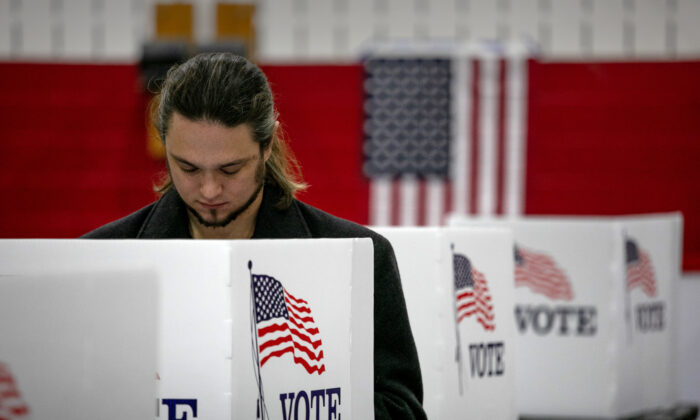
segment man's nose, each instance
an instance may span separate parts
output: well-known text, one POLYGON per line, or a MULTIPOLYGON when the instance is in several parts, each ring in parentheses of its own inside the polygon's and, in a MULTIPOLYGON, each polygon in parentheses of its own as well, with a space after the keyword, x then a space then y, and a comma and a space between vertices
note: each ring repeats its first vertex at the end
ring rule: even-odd
POLYGON ((208 200, 212 200, 216 198, 222 191, 222 187, 216 176, 210 173, 204 173, 201 183, 200 190, 201 194, 204 198, 208 200))

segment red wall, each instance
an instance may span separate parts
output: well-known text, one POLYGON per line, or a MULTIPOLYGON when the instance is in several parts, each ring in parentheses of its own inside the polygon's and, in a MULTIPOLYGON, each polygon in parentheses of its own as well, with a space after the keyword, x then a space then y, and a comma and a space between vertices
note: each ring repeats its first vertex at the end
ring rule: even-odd
POLYGON ((145 149, 145 98, 141 95, 136 66, 25 64, 0 64, 0 156, 5 157, 0 169, 0 237, 75 237, 110 220, 124 215, 152 201, 154 197, 150 187, 153 176, 163 165, 148 158, 145 149))
POLYGON ((684 265, 686 269, 700 270, 700 62, 612 63, 585 64, 531 62, 530 72, 526 194, 525 212, 529 214, 606 215, 652 212, 682 211, 684 216, 684 265))
POLYGON ((362 89, 363 69, 360 65, 340 66, 262 66, 272 87, 280 114, 280 120, 292 148, 301 164, 304 176, 311 188, 299 197, 307 202, 338 216, 364 224, 368 223, 369 183, 362 173, 362 143, 363 139, 362 124, 364 118, 362 89))
MULTIPOLYGON (((576 64, 531 62, 529 67, 528 144, 525 211, 529 214, 618 214, 682 210, 685 218, 684 268, 700 270, 700 133, 700 62, 576 64)), ((6 160, 0 167, 0 237, 74 237, 147 204, 155 197, 150 186, 163 165, 146 154, 145 97, 141 92, 136 65, 0 64, 0 153, 6 160)), ((304 65, 296 66, 264 66, 276 95, 282 123, 311 188, 302 199, 337 215, 363 223, 368 223, 368 184, 362 173, 362 68, 358 65, 330 66, 304 65)))

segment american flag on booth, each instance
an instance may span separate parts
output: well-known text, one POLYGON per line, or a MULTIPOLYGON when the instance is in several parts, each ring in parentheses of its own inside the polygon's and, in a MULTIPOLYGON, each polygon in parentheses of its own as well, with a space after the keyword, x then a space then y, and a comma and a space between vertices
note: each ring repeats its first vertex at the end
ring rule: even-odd
POLYGON ((310 374, 322 374, 325 370, 321 336, 314 320, 311 308, 308 302, 291 294, 282 286, 281 282, 270 276, 251 274, 253 291, 255 321, 257 325, 257 334, 260 368, 273 357, 281 357, 289 353, 295 363, 301 365, 310 374))
POLYGON ((571 284, 565 273, 556 263, 553 258, 541 252, 536 252, 516 245, 514 248, 515 268, 515 287, 529 287, 533 292, 545 295, 551 299, 571 300, 574 298, 571 284))
POLYGON ((524 168, 524 152, 527 63, 526 47, 508 47, 495 43, 482 43, 467 49, 455 49, 442 53, 424 49, 420 52, 385 52, 372 55, 364 61, 365 76, 364 173, 371 179, 369 203, 371 225, 441 225, 451 213, 470 215, 522 215, 524 168))
POLYGON ((9 369, 6 364, 0 362, 0 420, 17 420, 29 418, 29 408, 23 400, 17 387, 14 379, 9 369))
POLYGON ((494 315, 494 308, 486 279, 484 275, 473 267, 467 256, 455 253, 453 257, 454 283, 455 290, 457 325, 466 318, 473 316, 478 323, 487 331, 493 331, 495 328, 494 315))
POLYGON ((633 239, 626 238, 626 268, 627 290, 631 290, 636 287, 642 290, 648 296, 653 298, 656 294, 656 281, 652 263, 648 253, 639 248, 633 239))

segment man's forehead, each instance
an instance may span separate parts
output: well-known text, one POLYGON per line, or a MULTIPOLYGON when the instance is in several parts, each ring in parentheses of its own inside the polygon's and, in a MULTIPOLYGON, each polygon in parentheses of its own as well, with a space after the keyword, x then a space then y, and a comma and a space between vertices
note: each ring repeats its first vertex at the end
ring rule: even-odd
POLYGON ((165 148, 168 155, 179 160, 202 166, 221 166, 255 158, 260 153, 258 144, 253 140, 250 129, 246 124, 230 127, 208 121, 194 121, 177 114, 173 116, 171 127, 166 136, 165 148))

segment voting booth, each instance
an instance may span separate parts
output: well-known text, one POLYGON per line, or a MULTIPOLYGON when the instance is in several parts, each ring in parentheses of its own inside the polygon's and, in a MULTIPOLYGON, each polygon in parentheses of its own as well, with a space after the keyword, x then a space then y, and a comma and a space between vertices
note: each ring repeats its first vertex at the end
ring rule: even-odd
MULTIPOLYGON (((236 241, 136 240, 0 240, 0 297, 17 296, 16 307, 26 306, 19 316, 30 316, 33 302, 48 302, 52 299, 39 286, 25 287, 38 278, 60 298, 77 289, 75 313, 70 306, 55 305, 66 315, 51 320, 52 334, 39 334, 28 340, 9 321, 0 322, 0 377, 7 372, 29 412, 41 413, 57 408, 54 402, 34 396, 47 393, 39 381, 61 385, 61 377, 49 382, 46 373, 61 371, 62 359, 52 354, 86 346, 80 354, 88 356, 85 363, 98 362, 107 365, 82 367, 84 381, 92 381, 107 370, 114 379, 123 382, 118 366, 122 366, 138 390, 149 390, 148 413, 125 418, 231 418, 292 419, 373 418, 373 253, 371 239, 327 239, 319 240, 236 241), (114 334, 108 341, 95 339, 99 325, 74 330, 81 322, 97 315, 114 334), (135 346, 127 355, 107 358, 100 351, 116 340, 124 347, 135 346), (115 300, 103 309, 92 304, 89 311, 84 307, 93 295, 108 301, 109 290, 115 291, 115 300), (131 324, 139 326, 138 340, 119 331, 131 324), (122 321, 116 308, 134 318, 122 321), (48 362, 40 360, 47 354, 54 358, 48 362), (140 352, 143 360, 133 365, 140 352), (51 369, 38 370, 42 363, 51 369)), ((72 395, 80 395, 80 389, 93 389, 93 395, 110 395, 112 387, 98 388, 106 379, 77 386, 72 395)), ((67 361, 77 367, 79 357, 67 361)), ((131 403, 120 400, 114 407, 131 403)))
POLYGON ((501 228, 374 228, 389 240, 395 251, 411 326, 419 356, 424 388, 424 409, 431 420, 463 418, 488 419, 517 419, 515 403, 516 347, 512 311, 514 299, 512 248, 513 244, 511 231, 501 228))
POLYGON ((673 287, 680 270, 680 216, 673 214, 632 218, 534 218, 499 221, 470 220, 453 216, 449 223, 454 226, 497 225, 511 228, 514 235, 515 289, 514 322, 517 333, 517 407, 522 416, 618 417, 674 404, 671 356, 673 287))

